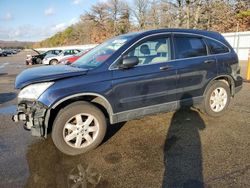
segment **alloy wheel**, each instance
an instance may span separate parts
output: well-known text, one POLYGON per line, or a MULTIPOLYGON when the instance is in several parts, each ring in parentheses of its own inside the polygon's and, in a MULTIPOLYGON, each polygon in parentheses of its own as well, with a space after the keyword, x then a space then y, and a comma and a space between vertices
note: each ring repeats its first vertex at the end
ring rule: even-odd
POLYGON ((68 120, 64 126, 63 131, 63 138, 66 143, 70 146, 76 148, 83 148, 88 146, 94 142, 98 135, 100 125, 98 121, 93 115, 85 113, 81 113, 74 116, 68 120))
POLYGON ((221 87, 216 88, 211 94, 210 99, 210 101, 209 99, 211 109, 215 112, 219 112, 223 110, 225 107, 227 103, 228 97, 227 93, 225 89, 221 87))

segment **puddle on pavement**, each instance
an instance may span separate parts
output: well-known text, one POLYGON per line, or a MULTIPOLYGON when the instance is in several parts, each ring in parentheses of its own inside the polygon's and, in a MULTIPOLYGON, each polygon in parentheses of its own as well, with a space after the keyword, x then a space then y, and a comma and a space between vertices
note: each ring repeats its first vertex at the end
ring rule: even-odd
POLYGON ((14 105, 10 105, 12 106, 8 106, 0 108, 0 114, 5 115, 10 115, 15 114, 16 110, 16 106, 14 105))
POLYGON ((9 64, 7 61, 5 64, 4 62, 1 66, 0 64, 0 69, 6 68, 4 67, 9 64))
POLYGON ((85 155, 71 156, 67 156, 57 151, 53 143, 51 138, 47 138, 49 139, 34 142, 29 146, 27 151, 26 158, 28 165, 29 173, 29 177, 28 177, 24 187, 30 188, 37 187, 49 187, 72 188, 95 188, 105 188, 110 187, 108 181, 104 179, 103 173, 103 169, 93 161, 87 159, 85 155))
POLYGON ((81 165, 83 164, 78 164, 77 166, 72 169, 69 173, 67 177, 67 181, 68 187, 88 187, 90 186, 97 187, 95 186, 99 184, 101 178, 101 174, 99 174, 97 170, 89 166, 88 165, 86 169, 81 165))

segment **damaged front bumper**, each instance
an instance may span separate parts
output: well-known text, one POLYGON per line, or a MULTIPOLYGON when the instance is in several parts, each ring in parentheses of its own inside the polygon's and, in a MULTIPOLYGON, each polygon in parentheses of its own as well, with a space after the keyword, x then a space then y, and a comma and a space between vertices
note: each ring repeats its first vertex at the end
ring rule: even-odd
POLYGON ((18 105, 17 110, 17 114, 12 117, 13 121, 17 122, 22 121, 25 123, 24 126, 25 129, 30 130, 31 130, 32 135, 35 136, 46 137, 47 135, 47 126, 45 126, 45 118, 46 114, 49 110, 48 107, 37 101, 26 101, 24 102, 20 102, 18 105))

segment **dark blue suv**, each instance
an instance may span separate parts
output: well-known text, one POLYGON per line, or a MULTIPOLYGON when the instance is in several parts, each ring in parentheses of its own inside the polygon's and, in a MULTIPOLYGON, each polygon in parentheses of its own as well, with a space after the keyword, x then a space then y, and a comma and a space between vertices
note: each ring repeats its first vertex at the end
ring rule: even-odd
POLYGON ((127 34, 116 37, 107 41, 93 49, 71 65, 62 65, 34 68, 23 71, 16 79, 15 87, 21 90, 18 96, 18 110, 17 115, 13 116, 14 121, 25 121, 25 129, 30 129, 33 135, 47 137, 48 130, 52 130, 52 138, 55 145, 63 152, 70 155, 80 154, 96 147, 101 143, 105 135, 107 123, 112 124, 142 117, 146 115, 176 110, 182 106, 198 104, 210 116, 221 116, 227 108, 231 98, 242 88, 242 81, 237 55, 229 44, 219 33, 196 30, 174 29, 161 29, 127 34))

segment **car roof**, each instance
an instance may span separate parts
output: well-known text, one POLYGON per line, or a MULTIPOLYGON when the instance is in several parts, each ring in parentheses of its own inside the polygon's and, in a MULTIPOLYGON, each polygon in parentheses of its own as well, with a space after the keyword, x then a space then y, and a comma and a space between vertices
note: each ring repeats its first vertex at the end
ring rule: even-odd
POLYGON ((166 29, 162 29, 148 30, 136 32, 133 32, 123 35, 124 36, 134 35, 136 37, 134 38, 141 37, 139 38, 143 37, 156 34, 167 33, 177 33, 184 34, 182 33, 189 34, 200 35, 205 36, 211 38, 213 38, 222 42, 228 44, 227 42, 221 34, 217 32, 211 31, 202 30, 194 29, 190 29, 172 28, 168 28, 166 29))
POLYGON ((71 50, 76 50, 83 51, 81 49, 73 48, 71 49, 65 49, 61 51, 63 52, 71 50))
POLYGON ((137 35, 148 35, 160 33, 180 33, 193 34, 202 35, 210 37, 217 37, 221 35, 217 32, 204 30, 192 29, 173 28, 168 28, 166 29, 160 29, 148 30, 137 32, 128 33, 127 35, 134 35, 132 34, 137 35))
POLYGON ((169 28, 165 29, 161 29, 147 30, 135 32, 132 32, 125 34, 119 36, 141 36, 139 37, 150 35, 164 33, 179 33, 192 34, 201 35, 218 39, 219 38, 221 38, 221 34, 220 34, 217 32, 204 30, 192 29, 173 28, 172 28, 169 28))

